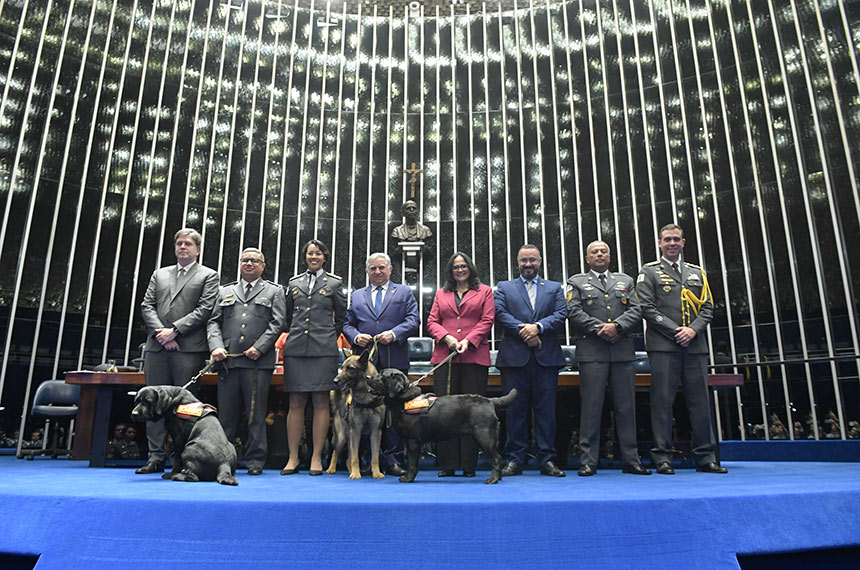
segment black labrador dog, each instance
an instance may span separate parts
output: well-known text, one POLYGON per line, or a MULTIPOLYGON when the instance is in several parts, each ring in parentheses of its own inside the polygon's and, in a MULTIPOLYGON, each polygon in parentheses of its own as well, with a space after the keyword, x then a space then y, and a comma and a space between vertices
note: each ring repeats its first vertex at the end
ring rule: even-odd
POLYGON ((506 396, 493 398, 471 394, 449 395, 427 399, 422 396, 420 388, 412 384, 403 372, 395 369, 386 369, 370 379, 371 389, 383 393, 392 419, 392 424, 405 445, 408 461, 407 473, 399 478, 400 482, 413 482, 418 470, 418 460, 422 442, 431 441, 440 441, 471 435, 491 460, 492 472, 483 483, 494 484, 501 480, 501 457, 498 451, 499 423, 496 410, 505 408, 514 402, 518 392, 513 388, 506 396))
POLYGON ((135 397, 135 406, 131 415, 133 421, 153 421, 164 418, 166 428, 173 440, 174 449, 173 468, 171 472, 163 474, 162 478, 177 481, 214 481, 227 485, 238 485, 235 475, 237 456, 234 446, 230 444, 217 417, 215 408, 202 403, 189 390, 174 386, 148 386, 141 389, 135 397))
POLYGON ((371 393, 368 378, 377 374, 375 366, 369 362, 370 350, 365 350, 360 356, 354 355, 347 357, 341 367, 341 371, 335 379, 338 389, 332 392, 331 399, 333 406, 334 447, 329 467, 326 472, 330 474, 335 473, 337 461, 347 443, 349 451, 347 463, 350 479, 361 479, 359 463, 359 447, 361 436, 365 434, 369 436, 371 453, 371 469, 373 478, 380 479, 385 477, 379 467, 379 458, 381 443, 381 431, 385 416, 385 406, 383 396, 371 393))

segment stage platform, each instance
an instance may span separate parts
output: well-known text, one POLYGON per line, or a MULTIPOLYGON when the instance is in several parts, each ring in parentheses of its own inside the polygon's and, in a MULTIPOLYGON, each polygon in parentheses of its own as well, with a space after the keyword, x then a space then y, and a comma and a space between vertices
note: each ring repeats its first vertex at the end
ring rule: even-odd
POLYGON ((564 479, 545 477, 532 470, 494 485, 483 485, 484 471, 475 478, 437 478, 435 470, 422 470, 413 484, 400 484, 396 478, 349 480, 345 471, 313 478, 303 473, 285 477, 273 470, 253 478, 239 471, 239 487, 166 481, 158 475, 136 475, 131 468, 89 468, 85 462, 43 458, 30 461, 0 456, 0 566, 36 564, 37 569, 102 568, 392 568, 704 568, 748 568, 745 555, 797 552, 783 560, 846 560, 855 565, 860 539, 860 463, 725 462, 728 475, 703 474, 680 468, 675 476, 635 476, 604 468, 595 477, 579 478, 572 469, 564 479))

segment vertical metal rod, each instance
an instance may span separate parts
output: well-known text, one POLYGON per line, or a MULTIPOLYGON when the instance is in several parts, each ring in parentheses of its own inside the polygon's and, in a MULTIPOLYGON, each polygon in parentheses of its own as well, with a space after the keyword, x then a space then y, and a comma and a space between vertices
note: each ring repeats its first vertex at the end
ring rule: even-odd
POLYGON ((514 30, 514 47, 516 51, 516 78, 518 106, 519 145, 520 163, 520 188, 519 197, 521 201, 521 210, 523 217, 523 227, 522 244, 530 243, 528 232, 527 172, 528 166, 525 150, 525 139, 524 122, 522 84, 523 73, 522 66, 522 48, 520 44, 520 15, 517 0, 513 0, 514 8, 513 12, 514 30))
MULTIPOLYGON (((556 64, 554 55, 556 43, 553 36, 553 21, 551 17, 551 5, 550 0, 546 0, 544 5, 548 37, 548 43, 547 50, 549 55, 550 71, 549 75, 551 88, 551 98, 553 135, 555 154, 555 169, 557 189, 556 193, 559 219, 560 248, 561 280, 563 284, 568 277, 567 268, 567 255, 566 250, 567 240, 562 191, 561 153, 560 155, 561 142, 559 134, 558 89, 556 82, 556 64)), ((565 324, 566 328, 569 324, 566 320, 565 324)), ((559 9, 564 10, 563 5, 559 9)))
MULTIPOLYGON (((219 236, 218 262, 216 270, 220 276, 223 270, 225 239, 228 230, 227 223, 227 216, 231 191, 233 154, 235 146, 235 140, 237 108, 239 104, 239 94, 242 88, 241 74, 244 63, 244 49, 246 41, 249 17, 249 2, 245 2, 243 7, 242 20, 242 27, 237 56, 237 63, 234 81, 233 99, 231 109, 230 141, 228 146, 225 170, 224 195, 219 236)), ((253 114, 250 120, 253 124, 253 114)))
MULTIPOLYGON (((583 64, 583 69, 585 77, 585 83, 584 88, 588 121, 590 149, 589 154, 591 160, 592 176, 592 192, 594 200, 594 218, 597 232, 596 239, 603 240, 602 227, 600 223, 600 199, 598 190, 599 184, 597 174, 598 170, 597 159, 597 147, 595 139, 593 122, 594 112, 592 105, 590 67, 587 50, 588 41, 585 28, 584 5, 580 2, 580 28, 583 64)), ((595 10, 599 9, 599 3, 595 3, 595 10)), ((585 244, 581 244, 583 249, 585 244)))
MULTIPOLYGON (((536 30, 533 0, 529 0, 529 16, 531 35, 532 64, 534 100, 536 147, 538 175, 538 190, 540 214, 541 251, 546 253, 546 229, 547 223, 544 196, 543 151, 541 143, 543 138, 542 133, 541 108, 539 95, 540 85, 538 73, 538 60, 540 52, 537 48, 537 34, 536 30)), ((544 258, 542 265, 544 276, 547 276, 555 260, 544 258)))
MULTIPOLYGON (((266 217, 268 191, 269 185, 270 153, 272 137, 274 96, 275 90, 275 81, 277 74, 278 55, 280 46, 280 37, 282 29, 280 23, 283 4, 278 0, 276 16, 279 25, 272 26, 275 28, 273 49, 272 70, 268 89, 267 126, 265 138, 262 184, 261 213, 261 222, 257 239, 258 247, 263 251, 264 232, 266 217)), ((265 23, 266 14, 264 9, 261 17, 265 23)), ((278 281, 278 275, 276 270, 273 281, 278 281)), ((274 224, 279 225, 280 220, 276 220, 274 224)))
MULTIPOLYGON (((291 40, 289 44, 290 54, 290 60, 288 71, 287 89, 285 91, 285 109, 283 133, 283 149, 281 154, 279 194, 278 209, 276 259, 275 275, 278 279, 280 275, 282 231, 284 223, 285 184, 286 178, 286 161, 290 131, 289 122, 291 115, 291 103, 293 79, 295 71, 295 57, 297 49, 296 39, 297 33, 298 5, 299 0, 294 0, 292 11, 293 15, 291 40)), ((294 262, 293 274, 295 274, 298 263, 297 258, 294 262)), ((298 247, 297 243, 294 247, 298 247)))
MULTIPOLYGON (((225 11, 224 26, 223 24, 219 64, 219 69, 212 120, 211 130, 209 140, 209 151, 205 197, 201 223, 202 242, 205 246, 207 230, 209 223, 209 205, 210 197, 213 193, 212 176, 215 160, 215 144, 217 137, 217 130, 219 109, 221 105, 221 90, 223 83, 223 76, 226 57, 226 39, 227 41, 231 12, 231 8, 221 3, 221 9, 225 11)), ((198 261, 203 264, 205 252, 201 247, 200 255, 198 261)), ((201 80, 206 71, 204 67, 201 71, 201 80)), ((226 210, 227 205, 225 196, 223 206, 226 210)), ((219 256, 219 273, 220 271, 220 254, 219 256)), ((189 175, 189 188, 191 180, 189 175)))
MULTIPOLYGON (((567 12, 567 6, 562 5, 561 9, 564 29, 564 42, 565 62, 568 81, 568 105, 570 116, 571 146, 572 155, 574 190, 574 204, 572 205, 576 212, 576 224, 577 238, 576 247, 578 252, 583 249, 582 210, 582 204, 580 184, 579 157, 577 146, 577 131, 574 101, 575 93, 573 79, 572 61, 573 51, 569 31, 570 25, 567 12)), ((578 253, 579 263, 579 272, 584 271, 584 260, 582 255, 578 253)), ((585 48, 585 43, 581 42, 583 49, 585 48)))
MULTIPOLYGON (((835 241, 838 259, 846 260, 841 241, 838 236, 840 225, 833 205, 831 179, 828 175, 828 162, 823 140, 821 125, 815 98, 815 90, 809 70, 809 64, 804 36, 799 23, 796 2, 792 0, 791 4, 796 36, 803 64, 803 74, 807 91, 819 157, 824 174, 825 197, 830 214, 830 222, 837 234, 835 241)), ((814 239, 816 225, 811 203, 808 182, 810 175, 799 145, 794 145, 798 165, 804 172, 800 179, 803 190, 804 205, 815 268, 815 276, 824 326, 825 337, 829 356, 834 356, 834 343, 827 291, 821 276, 825 273, 819 241, 814 239)), ((841 438, 846 439, 846 431, 840 384, 835 361, 830 361, 830 369, 841 438)), ((786 100, 792 103, 789 107, 792 128, 796 142, 800 140, 797 119, 798 113, 790 87, 790 75, 782 68, 786 96, 786 100)), ((839 273, 847 307, 852 307, 854 300, 847 295, 851 289, 842 263, 835 268, 839 273)), ((769 6, 777 42, 782 43, 773 7, 769 6)), ((848 310, 852 333, 855 329, 853 311, 848 310)), ((785 53, 780 47, 777 53, 782 57, 785 53)), ((780 57, 780 65, 784 67, 784 58, 780 57)), ((856 335, 853 346, 857 347, 856 335)))
MULTIPOLYGON (((506 56, 502 6, 500 1, 498 8, 499 47, 501 72, 500 77, 500 84, 502 119, 502 132, 504 164, 505 188, 511 188, 508 134, 507 99, 505 80, 507 76, 505 62, 506 56)), ((506 251, 510 252, 512 248, 511 241, 511 211, 510 204, 506 198, 505 217, 506 251)), ((505 279, 511 279, 511 264, 507 263, 507 275, 505 279)), ((511 17, 516 19, 516 8, 511 17)), ((506 191, 504 197, 507 198, 507 193, 506 191)))
MULTIPOLYGON (((340 187, 340 166, 342 118, 343 106, 343 91, 344 75, 346 70, 345 49, 347 43, 346 28, 346 12, 347 4, 344 3, 342 9, 338 80, 338 93, 335 129, 336 133, 335 138, 334 170, 333 181, 333 204, 332 217, 333 221, 332 246, 331 250, 333 254, 337 251, 337 238, 339 193, 340 187)), ((352 250, 350 249, 346 283, 347 293, 351 298, 352 288, 351 273, 353 265, 352 260, 352 250)))
MULTIPOLYGON (((617 174, 615 160, 615 151, 613 141, 613 130, 610 115, 609 82, 607 69, 609 65, 606 55, 602 11, 600 2, 595 2, 595 9, 598 33, 598 40, 601 62, 601 77, 604 106, 604 115, 606 128, 607 146, 610 175, 610 187, 612 195, 613 222, 615 230, 613 247, 617 257, 616 261, 619 268, 623 267, 623 252, 620 246, 619 230, 621 226, 618 214, 618 196, 616 180, 617 174)), ((619 75, 623 76, 623 62, 620 58, 619 50, 619 75)), ((599 225, 601 218, 600 210, 597 214, 599 225)), ((615 29, 616 37, 620 36, 620 30, 615 29)), ((593 156, 596 156, 596 152, 592 152, 593 156)))
MULTIPOLYGON (((215 10, 214 3, 220 0, 210 0, 207 17, 199 76, 194 107, 194 116, 192 124, 191 142, 189 152, 186 186, 183 207, 183 225, 187 225, 190 193, 195 169, 194 157, 197 146, 197 136, 199 120, 199 115, 203 90, 210 35, 212 16, 215 10)), ((163 245, 166 241, 165 229, 163 226, 160 240, 158 254, 156 258, 156 266, 161 263, 163 245)), ((206 221, 205 210, 201 218, 201 235, 204 230, 206 221)), ((181 103, 182 97, 178 97, 177 109, 181 103)), ((172 160, 169 172, 169 180, 172 173, 172 160)), ((205 192, 208 201, 208 185, 205 192)), ((222 34, 222 43, 227 35, 222 34)), ((174 146, 177 139, 174 135, 174 146)), ((177 110, 177 125, 179 123, 177 110)), ((188 37, 192 36, 189 30, 188 37)), ((224 62, 222 57, 220 61, 224 62)))
MULTIPOLYGON (((490 76, 489 67, 490 52, 488 46, 488 33, 486 3, 484 0, 481 5, 482 32, 484 84, 484 118, 486 157, 486 178, 485 182, 487 195, 488 237, 489 263, 489 274, 490 284, 499 282, 494 273, 494 257, 495 252, 494 243, 494 220, 492 195, 493 191, 492 177, 493 171, 493 163, 491 143, 491 129, 489 87, 490 76)), ((495 340, 495 330, 492 334, 492 340, 495 340)))
MULTIPOLYGON (((389 196, 391 185, 391 156, 392 128, 391 123, 392 113, 391 98, 389 95, 386 99, 386 130, 384 135, 386 152, 385 158, 384 207, 383 211, 384 219, 383 245, 387 247, 387 238, 389 223, 389 196)), ((387 89, 390 94, 393 78, 393 69, 395 60, 393 50, 394 21, 393 6, 389 6, 388 21, 388 50, 386 66, 387 68, 387 89)), ((405 149, 406 143, 405 137, 402 142, 405 149)), ((404 92, 403 96, 405 99, 406 95, 404 92)))
MULTIPOLYGON (((174 122, 171 140, 171 144, 167 167, 167 174, 162 215, 155 259, 155 266, 160 265, 167 231, 166 224, 173 178, 175 154, 179 129, 182 103, 184 99, 185 81, 187 73, 190 42, 194 24, 194 7, 189 5, 189 18, 186 28, 183 61, 178 80, 179 88, 174 109, 174 122)), ((202 88, 199 82, 198 84, 191 141, 192 141, 186 170, 187 183, 183 201, 183 226, 186 226, 189 197, 190 185, 194 168, 193 159, 196 143, 197 115, 199 108, 199 101, 202 88)), ((207 22, 204 34, 204 44, 199 81, 203 82, 206 57, 206 48, 208 44, 209 26, 211 22, 212 4, 215 0, 211 0, 207 10, 207 22)))
MULTIPOLYGON (((73 270, 75 266, 76 250, 86 185, 82 182, 85 178, 92 150, 92 140, 97 122, 97 117, 102 91, 101 87, 105 71, 105 64, 112 34, 116 4, 114 0, 110 15, 100 69, 88 139, 84 147, 84 156, 82 174, 82 179, 77 185, 79 189, 68 259, 66 261, 66 273, 64 281, 64 289, 61 308, 59 312, 60 318, 52 374, 51 378, 57 378, 68 307, 68 302, 73 270)), ((70 129, 65 146, 58 185, 61 190, 64 186, 73 138, 72 134, 77 116, 86 61, 89 53, 89 46, 94 29, 95 2, 92 3, 88 27, 88 32, 81 59, 82 65, 78 75, 73 108, 69 119, 70 129)))
MULTIPOLYGON (((758 75, 757 80, 762 97, 763 107, 765 114, 774 170, 774 181, 776 182, 785 241, 788 248, 793 250, 794 243, 788 218, 787 209, 778 153, 771 112, 771 100, 766 89, 766 78, 763 67, 755 25, 756 20, 752 12, 752 7, 748 2, 747 7, 748 23, 754 52, 758 75)), ((811 380, 811 366, 805 362, 804 367, 807 380, 807 390, 812 418, 813 432, 815 439, 819 439, 817 415, 814 392, 811 380)), ((797 263, 795 255, 789 255, 788 260, 791 271, 793 293, 796 308, 802 307, 799 289, 799 281, 797 263)), ((804 359, 809 359, 808 348, 802 311, 798 311, 798 327, 801 343, 802 354, 804 359)), ((768 418, 762 417, 765 424, 768 418)))
MULTIPOLYGON (((468 104, 465 115, 468 129, 469 156, 473 158, 469 162, 469 181, 470 219, 471 223, 470 232, 470 243, 472 255, 476 257, 475 222, 475 175, 474 160, 475 156, 473 114, 474 105, 472 84, 473 76, 473 59, 471 45, 471 16, 470 5, 466 3, 466 14, 464 19, 466 38, 466 59, 468 104)), ((454 165, 458 162, 455 156, 454 165)))
MULTIPOLYGON (((325 101, 329 42, 331 30, 330 23, 330 14, 331 0, 326 0, 325 27, 321 33, 324 35, 323 44, 322 70, 320 88, 320 103, 317 154, 317 168, 314 182, 315 190, 314 227, 318 227, 321 208, 320 199, 321 189, 320 185, 323 159, 323 149, 325 118, 325 101)), ((330 258, 330 268, 334 269, 336 253, 332 248, 330 258)), ((308 57, 308 76, 310 77, 311 65, 311 56, 317 52, 309 50, 308 57)), ((335 232, 334 222, 332 228, 332 236, 335 232)), ((314 27, 313 15, 311 27, 314 27)), ((333 243, 328 238, 328 244, 333 243)))
MULTIPOLYGON (((147 164, 143 203, 140 212, 140 225, 131 285, 131 293, 129 301, 129 311, 126 330, 126 338, 123 359, 124 365, 128 365, 132 332, 135 312, 137 308, 136 300, 138 287, 141 282, 141 262, 149 201, 158 141, 159 128, 162 116, 161 112, 172 36, 174 29, 174 21, 176 9, 176 3, 172 3, 166 45, 161 65, 161 75, 155 114, 155 119, 152 131, 152 142, 147 164)), ((167 189, 165 189, 163 211, 166 212, 167 196, 167 189)), ((164 219, 160 221, 163 228, 164 219)))
MULTIPOLYGON (((434 42, 436 50, 435 54, 436 74, 435 90, 436 92, 435 103, 436 117, 435 128, 436 154, 435 161, 437 170, 436 175, 437 188, 436 195, 436 203, 437 217, 439 221, 439 233, 441 233, 442 221, 441 198, 440 200, 441 191, 440 187, 442 170, 441 151, 441 81, 440 77, 441 73, 441 51, 439 38, 441 38, 440 21, 440 9, 438 3, 435 7, 435 17, 434 21, 436 28, 435 40, 434 42)), ((441 242, 441 236, 437 236, 436 243, 436 257, 437 261, 436 282, 436 289, 440 287, 441 267, 444 262, 440 254, 441 242)))
MULTIPOLYGON (((668 123, 666 112, 667 105, 664 84, 665 76, 663 72, 660 51, 660 42, 657 36, 658 32, 654 2, 649 0, 649 7, 652 33, 653 51, 658 73, 658 90, 660 97, 660 105, 662 120, 662 124, 669 190, 673 221, 677 221, 678 217, 677 210, 677 200, 675 194, 675 184, 668 123)), ((657 185, 650 187, 651 198, 656 200, 657 185)), ((661 255, 655 239, 654 244, 654 250, 657 256, 661 255)), ((661 227, 666 221, 659 221, 655 218, 657 228, 661 227)))
MULTIPOLYGON (((255 124, 259 83, 260 55, 265 24, 266 0, 261 0, 259 22, 254 63, 254 77, 252 87, 252 102, 249 117, 247 152, 244 172, 242 209, 239 241, 237 245, 237 258, 241 258, 241 253, 245 245, 245 230, 248 214, 247 210, 251 163, 254 145, 255 124)), ((262 193, 259 219, 261 231, 264 223, 265 199, 265 190, 266 186, 264 177, 261 189, 262 193)), ((237 280, 241 277, 239 265, 237 263, 236 274, 237 280)), ((258 247, 263 244, 257 242, 254 246, 258 247)), ((244 52, 240 56, 244 60, 244 52)), ((239 85, 237 81, 237 93, 239 85)), ((263 157, 265 162, 267 157, 263 157)))
MULTIPOLYGON (((132 191, 131 186, 131 177, 136 156, 135 151, 140 130, 140 118, 142 114, 143 98, 145 90, 147 71, 149 67, 149 58, 152 51, 152 36, 154 25, 157 2, 153 2, 149 16, 143 63, 141 70, 140 83, 136 106, 132 137, 128 150, 128 161, 126 167, 125 181, 123 187, 123 197, 121 211, 119 217, 119 229, 117 233, 118 238, 116 244, 113 263, 110 291, 108 298, 108 309, 104 328, 105 332, 101 359, 104 363, 107 358, 111 327, 113 320, 113 311, 116 300, 117 285, 126 219, 128 208, 129 197, 132 191)), ((136 247, 140 249, 140 242, 136 247)), ((121 100, 121 91, 118 96, 121 100)), ((142 225, 145 220, 141 220, 142 225)))
POLYGON ((374 3, 372 22, 372 46, 369 61, 371 68, 371 78, 369 87, 370 97, 369 132, 368 136, 369 142, 367 170, 368 168, 366 197, 367 211, 367 225, 365 231, 365 245, 364 249, 365 257, 370 254, 370 229, 372 222, 373 195, 372 193, 373 181, 374 147, 375 138, 374 133, 374 128, 376 117, 376 76, 379 59, 377 54, 378 44, 378 29, 379 25, 378 12, 378 6, 374 3))
MULTIPOLYGON (((459 188, 458 179, 457 142, 457 78, 456 22, 453 3, 449 6, 450 14, 451 44, 450 71, 451 69, 451 106, 450 110, 451 116, 451 128, 452 156, 451 160, 452 180, 453 215, 453 225, 454 251, 460 251, 459 241, 458 222, 459 222, 458 201, 459 188)), ((441 169, 441 159, 440 161, 440 171, 441 169)))
MULTIPOLYGON (((612 0, 613 20, 616 31, 616 47, 618 55, 623 115, 624 123, 625 145, 628 168, 627 173, 630 185, 630 190, 634 238, 636 245, 636 269, 641 268, 643 264, 640 245, 640 232, 634 168, 633 140, 631 134, 627 87, 624 65, 624 54, 622 46, 622 28, 619 15, 617 0, 612 0)), ((622 227, 622 223, 616 207, 616 228, 622 227)), ((619 247, 618 269, 623 271, 621 252, 619 247)), ((632 32, 635 41, 639 41, 636 37, 637 32, 634 26, 632 32)), ((618 236, 619 233, 616 229, 616 246, 620 240, 618 236)), ((640 93, 644 92, 644 88, 640 82, 639 89, 640 93)), ((645 163, 650 165, 650 161, 645 163)))
MULTIPOLYGON (((353 115, 352 158, 351 163, 352 167, 350 179, 350 204, 354 204, 356 199, 357 157, 357 148, 360 132, 358 127, 359 123, 359 111, 358 100, 360 91, 359 87, 360 83, 361 53, 361 40, 363 19, 362 6, 360 3, 358 9, 358 15, 356 33, 354 66, 355 64, 354 78, 353 99, 353 115)), ((349 252, 354 251, 355 235, 355 231, 349 231, 349 252)), ((349 228, 355 228, 355 208, 350 207, 350 213, 349 228)), ((352 264, 349 265, 348 280, 351 284, 352 264)), ((348 40, 344 38, 344 44, 348 40)))
MULTIPOLYGON (((704 90, 701 80, 702 75, 697 48, 698 43, 692 18, 692 11, 690 0, 686 0, 686 15, 691 41, 691 50, 697 87, 697 95, 700 112, 702 135, 705 144, 708 178, 715 221, 715 228, 717 240, 717 250, 720 261, 722 288, 725 301, 728 332, 731 344, 734 345, 734 321, 731 298, 728 285, 728 273, 725 255, 725 248, 720 221, 724 218, 720 211, 716 185, 716 178, 712 159, 713 153, 711 147, 711 133, 707 118, 707 111, 704 94, 704 90)), ((713 395, 717 421, 717 439, 722 441, 721 430, 719 401, 715 392, 713 395)), ((709 337, 713 354, 713 342, 709 328, 709 337)), ((719 82, 719 90, 722 98, 722 84, 719 82)), ((717 54, 713 50, 712 55, 715 62, 717 54)), ((747 299, 751 301, 749 289, 747 299)), ((716 49, 713 43, 712 50, 716 49)), ((719 81, 719 70, 717 76, 719 81)))
MULTIPOLYGON (((55 65, 46 116, 39 147, 39 152, 34 173, 33 187, 30 191, 31 197, 16 273, 16 280, 13 304, 17 304, 24 267, 27 260, 26 247, 32 227, 32 221, 35 204, 42 178, 41 174, 53 113, 60 73, 64 59, 72 13, 75 4, 73 0, 69 4, 58 57, 55 65)), ((42 268, 42 281, 33 337, 20 423, 18 440, 16 446, 16 454, 20 454, 24 437, 26 421, 29 415, 30 400, 36 357, 38 350, 43 314, 58 220, 62 194, 62 187, 58 186, 51 227, 47 241, 48 245, 45 261, 42 268)), ((42 64, 41 49, 44 37, 44 26, 33 74, 34 81, 38 67, 42 64)), ((10 311, 9 336, 15 324, 15 311, 10 311)), ((45 23, 49 20, 50 3, 46 10, 45 23)), ((22 136, 26 128, 26 124, 21 126, 22 136)), ((10 194, 15 186, 10 184, 10 194)), ((3 354, 9 354, 7 346, 3 354)), ((47 442, 47 431, 43 444, 47 442)))
MULTIPOLYGON (((645 94, 645 88, 639 39, 639 24, 636 17, 634 0, 629 0, 629 5, 632 23, 636 65, 639 85, 639 98, 641 110, 642 128, 644 143, 646 171, 648 175, 650 203, 652 218, 651 236, 656 236, 660 226, 656 209, 656 199, 654 190, 656 186, 652 165, 651 150, 651 139, 645 94)), ((642 246, 637 230, 637 257, 640 261, 638 267, 642 267, 642 246)), ((649 245, 652 247, 656 240, 652 239, 649 245)), ((638 215, 634 215, 634 220, 638 220, 638 215)), ((660 56, 655 53, 655 59, 660 56)), ((635 187, 633 193, 635 197, 635 187)), ((654 32, 652 28, 652 36, 654 32)))

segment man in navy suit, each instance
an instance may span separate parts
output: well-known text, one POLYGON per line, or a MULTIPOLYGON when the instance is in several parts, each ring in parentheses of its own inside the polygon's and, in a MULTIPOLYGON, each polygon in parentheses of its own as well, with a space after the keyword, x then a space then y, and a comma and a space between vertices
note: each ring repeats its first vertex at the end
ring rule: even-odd
MULTIPOLYGON (((371 284, 356 291, 352 295, 343 332, 352 345, 357 355, 372 347, 374 338, 378 340, 377 352, 372 363, 379 369, 396 368, 407 374, 410 366, 407 339, 418 332, 420 321, 418 306, 410 287, 390 282, 392 267, 391 258, 386 253, 373 253, 367 259, 366 270, 371 284)), ((403 448, 393 429, 389 427, 385 430, 384 437, 383 463, 388 474, 398 476, 406 474, 400 465, 403 448)))
POLYGON ((499 283, 495 292, 496 320, 504 331, 495 365, 500 369, 503 393, 515 388, 519 391, 517 398, 507 411, 507 436, 506 451, 509 461, 502 472, 504 477, 521 474, 526 461, 529 440, 527 419, 529 406, 532 406, 538 450, 537 460, 541 474, 561 478, 566 474, 553 463, 555 455, 556 397, 559 370, 565 363, 558 335, 566 320, 566 305, 561 283, 542 279, 539 275, 542 260, 539 248, 529 244, 521 247, 517 258, 521 277, 499 283))

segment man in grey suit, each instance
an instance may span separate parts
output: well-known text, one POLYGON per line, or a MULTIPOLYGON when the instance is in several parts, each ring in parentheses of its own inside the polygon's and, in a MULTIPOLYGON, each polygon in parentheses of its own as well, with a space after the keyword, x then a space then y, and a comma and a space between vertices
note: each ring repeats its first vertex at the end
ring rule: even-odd
POLYGON ((581 403, 580 432, 581 466, 578 472, 579 477, 595 475, 599 457, 601 416, 607 380, 610 386, 615 414, 616 432, 621 450, 622 472, 650 476, 650 472, 641 465, 636 443, 634 345, 631 335, 641 325, 641 311, 634 292, 634 279, 623 273, 613 273, 608 270, 611 258, 609 245, 602 241, 594 241, 587 246, 586 259, 591 271, 570 277, 567 282, 567 305, 576 345, 576 358, 580 372, 580 393, 581 403))
POLYGON ((681 256, 685 242, 682 228, 674 224, 668 224, 660 229, 658 243, 662 256, 660 260, 646 264, 637 278, 636 292, 646 323, 646 345, 652 370, 651 379, 651 418, 654 446, 651 451, 651 458, 659 474, 674 475, 672 464, 672 445, 673 403, 681 379, 692 430, 692 453, 699 472, 726 473, 726 469, 717 463, 715 454, 716 444, 712 425, 707 378, 707 362, 708 346, 705 333, 713 315, 713 304, 705 273, 702 268, 684 261, 681 256))
POLYGON ((240 416, 239 401, 244 398, 245 412, 248 418, 248 434, 245 446, 244 461, 250 475, 260 475, 266 460, 267 451, 266 430, 267 399, 276 362, 274 345, 285 323, 285 295, 282 286, 260 278, 266 266, 264 255, 258 248, 243 249, 240 259, 241 280, 221 286, 217 303, 208 324, 208 339, 212 360, 225 363, 219 377, 217 396, 220 422, 230 442, 234 441, 240 416))
MULTIPOLYGON (((174 242, 177 264, 157 269, 151 276, 141 307, 143 319, 149 331, 145 348, 144 372, 146 385, 185 385, 202 367, 208 354, 206 325, 218 295, 219 276, 215 271, 197 263, 201 245, 201 236, 195 229, 185 228, 176 231, 174 242)), ((135 472, 144 474, 164 471, 166 431, 162 420, 147 423, 147 437, 149 445, 149 455, 147 463, 135 472)))

